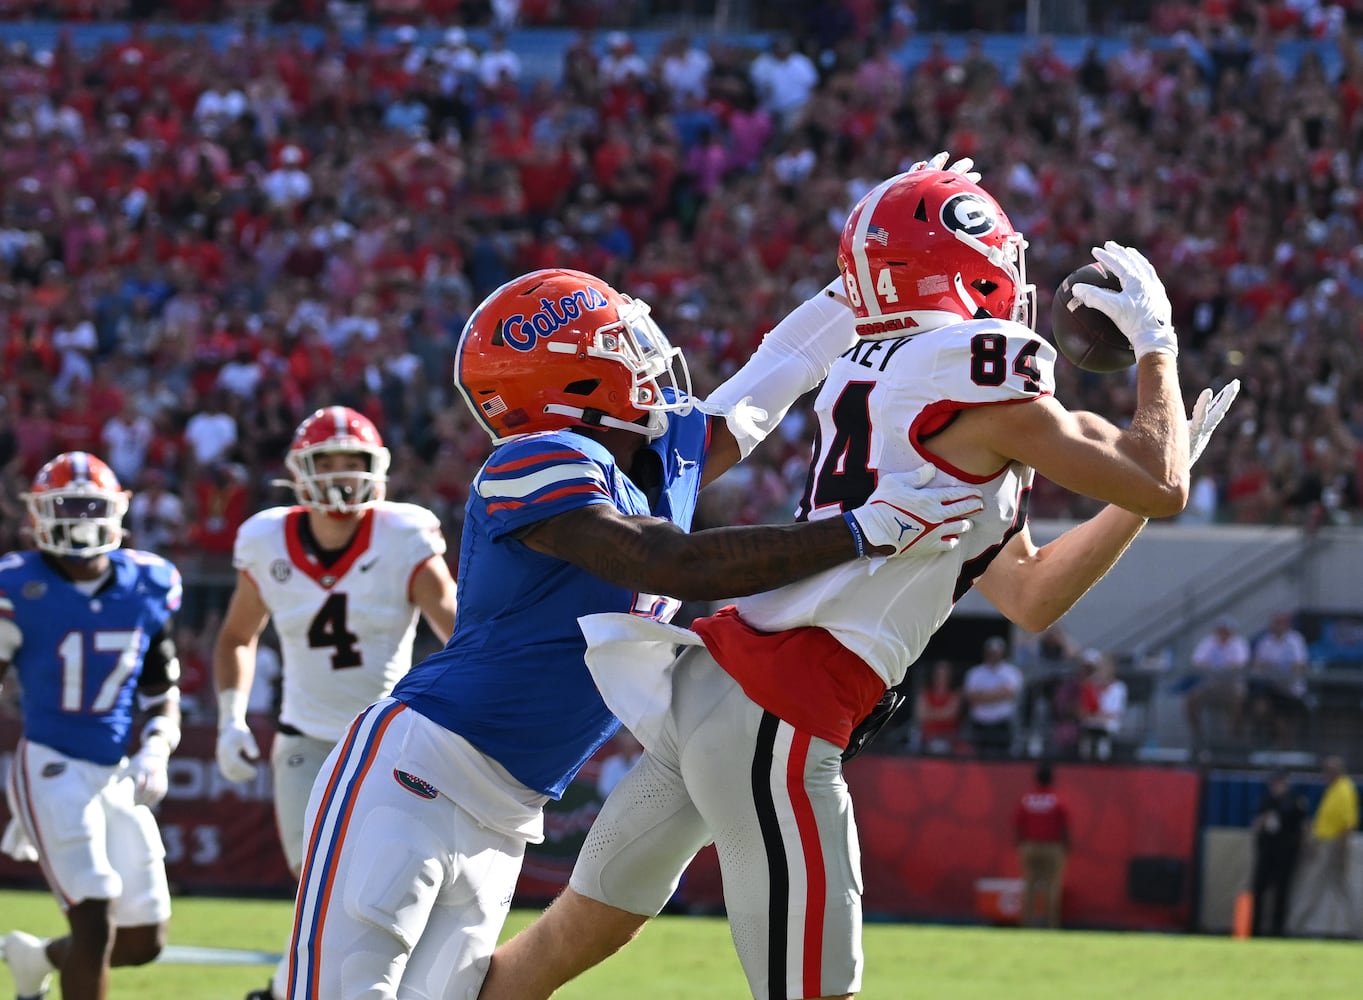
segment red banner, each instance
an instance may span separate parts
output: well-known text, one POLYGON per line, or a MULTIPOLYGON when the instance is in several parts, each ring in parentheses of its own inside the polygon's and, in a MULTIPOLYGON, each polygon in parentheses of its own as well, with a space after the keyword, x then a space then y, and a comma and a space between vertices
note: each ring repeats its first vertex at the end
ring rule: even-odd
MULTIPOLYGON (((921 919, 978 920, 976 880, 1018 875, 1011 825, 1014 805, 1031 783, 1032 764, 866 756, 847 768, 859 828, 867 915, 921 919)), ((1180 930, 1189 926, 1199 783, 1196 773, 1159 768, 1062 764, 1056 770, 1056 788, 1070 810, 1073 844, 1065 879, 1064 919, 1070 925, 1180 930), (1128 862, 1137 857, 1174 858, 1186 863, 1183 899, 1174 905, 1141 904, 1127 898, 1128 862)), ((249 785, 235 785, 220 777, 213 757, 214 729, 190 726, 170 765, 170 792, 158 811, 172 883, 191 890, 289 891, 291 882, 276 836, 268 767, 249 785)), ((601 761, 614 750, 609 745, 583 769, 562 800, 546 810, 546 843, 529 848, 517 896, 528 901, 551 898, 566 882, 577 853, 606 795, 597 783, 601 761)), ((682 883, 678 900, 696 909, 718 912, 723 900, 714 850, 707 848, 693 864, 682 883)), ((0 854, 0 880, 37 882, 37 865, 22 865, 0 854)), ((0 769, 6 773, 20 729, 14 721, 0 721, 0 769)), ((262 748, 270 744, 270 731, 262 727, 255 733, 262 748)), ((0 801, 0 820, 9 820, 0 801)))
MULTIPOLYGON (((289 891, 292 881, 280 848, 274 819, 269 766, 260 768, 255 779, 249 784, 233 784, 220 776, 214 758, 216 733, 213 727, 193 726, 186 727, 181 745, 169 763, 169 793, 156 813, 167 852, 167 866, 170 883, 194 890, 289 891)), ((15 721, 0 721, 0 770, 7 774, 21 729, 15 721)), ((41 880, 37 865, 21 864, 0 853, 0 880, 41 880)), ((256 726, 256 736, 262 748, 270 745, 270 728, 256 726)), ((9 812, 0 799, 0 816, 7 824, 9 812)))
MULTIPOLYGON (((849 764, 846 774, 852 793, 861 846, 867 916, 940 920, 977 920, 980 916, 976 896, 976 880, 1020 874, 1012 834, 1013 810, 1020 796, 1031 787, 1033 764, 864 756, 849 764)), ((1190 920, 1199 779, 1195 772, 1138 767, 1061 765, 1056 768, 1056 789, 1070 810, 1073 845, 1065 876, 1064 919, 1067 924, 1137 929, 1187 929, 1190 920), (1185 861, 1184 893, 1176 906, 1141 904, 1127 899, 1127 871, 1130 860, 1148 855, 1185 861)), ((709 848, 692 865, 680 889, 684 902, 709 911, 723 904, 717 860, 709 848)))

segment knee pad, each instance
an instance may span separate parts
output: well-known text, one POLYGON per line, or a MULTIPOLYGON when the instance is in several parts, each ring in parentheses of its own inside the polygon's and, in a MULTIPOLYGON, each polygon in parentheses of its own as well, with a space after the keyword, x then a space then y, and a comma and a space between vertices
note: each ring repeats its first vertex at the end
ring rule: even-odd
POLYGON ((437 897, 445 882, 447 849, 435 832, 421 824, 409 814, 382 807, 370 812, 364 819, 357 842, 362 848, 353 853, 354 876, 345 880, 344 908, 353 917, 391 934, 410 952, 422 935, 437 897), (404 829, 403 841, 395 844, 387 832, 396 829, 404 829))

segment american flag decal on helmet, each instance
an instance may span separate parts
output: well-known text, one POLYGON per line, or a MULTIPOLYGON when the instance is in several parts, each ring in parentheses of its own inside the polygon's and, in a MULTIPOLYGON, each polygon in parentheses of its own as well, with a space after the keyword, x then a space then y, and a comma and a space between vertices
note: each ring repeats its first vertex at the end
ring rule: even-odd
POLYGON ((867 241, 874 241, 878 243, 882 246, 886 246, 888 242, 889 234, 884 228, 874 224, 870 224, 867 228, 866 237, 867 241))
POLYGON ((507 407, 500 395, 494 395, 489 399, 482 402, 481 407, 489 417, 498 415, 506 411, 507 407))

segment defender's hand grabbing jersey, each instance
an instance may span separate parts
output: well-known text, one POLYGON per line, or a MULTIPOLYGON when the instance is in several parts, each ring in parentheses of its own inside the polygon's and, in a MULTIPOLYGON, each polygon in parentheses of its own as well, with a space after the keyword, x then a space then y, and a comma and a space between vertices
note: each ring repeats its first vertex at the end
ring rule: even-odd
POLYGON ((284 664, 280 722, 318 740, 338 741, 358 711, 389 691, 409 666, 419 611, 410 598, 413 574, 433 556, 444 556, 445 544, 437 518, 423 507, 381 500, 365 513, 353 539, 334 564, 324 565, 304 543, 308 511, 304 506, 272 508, 254 515, 239 528, 234 551, 234 567, 250 576, 270 613, 281 642, 284 664), (398 594, 404 595, 407 607, 401 612, 398 594))

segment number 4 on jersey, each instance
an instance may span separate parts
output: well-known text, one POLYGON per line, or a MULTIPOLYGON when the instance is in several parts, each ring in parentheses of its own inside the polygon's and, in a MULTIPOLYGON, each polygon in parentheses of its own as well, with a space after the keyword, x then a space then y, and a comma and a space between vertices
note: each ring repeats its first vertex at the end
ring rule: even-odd
POLYGON ((343 669, 362 666, 362 658, 358 647, 358 636, 347 629, 348 594, 343 593, 333 593, 328 596, 308 627, 308 644, 313 649, 332 648, 332 669, 343 669))

